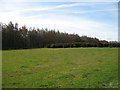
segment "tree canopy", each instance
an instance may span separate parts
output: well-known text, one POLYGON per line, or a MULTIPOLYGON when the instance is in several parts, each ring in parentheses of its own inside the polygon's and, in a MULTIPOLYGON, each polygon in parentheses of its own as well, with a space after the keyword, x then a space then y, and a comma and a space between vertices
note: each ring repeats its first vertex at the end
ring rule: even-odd
POLYGON ((18 27, 18 23, 13 24, 11 21, 7 24, 5 24, 1 23, 2 31, 2 48, 3 50, 10 49, 19 49, 36 48, 60 48, 77 47, 120 47, 120 43, 116 41, 110 42, 109 42, 105 40, 100 40, 96 38, 84 36, 80 36, 77 34, 70 34, 61 32, 58 30, 59 31, 55 31, 55 29, 48 30, 47 28, 43 29, 37 28, 27 28, 26 26, 18 27))

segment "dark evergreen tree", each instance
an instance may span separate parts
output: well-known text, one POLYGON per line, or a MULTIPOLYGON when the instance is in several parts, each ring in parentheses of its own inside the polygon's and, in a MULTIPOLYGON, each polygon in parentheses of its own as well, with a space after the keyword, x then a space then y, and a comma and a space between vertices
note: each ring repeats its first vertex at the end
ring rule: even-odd
MULTIPOLYGON (((25 26, 18 28, 18 23, 13 24, 11 21, 8 24, 8 25, 0 23, 0 24, 2 31, 2 49, 19 49, 36 48, 41 48, 45 47, 52 48, 60 48, 77 47, 120 47, 120 42, 115 41, 111 42, 109 42, 105 40, 100 40, 96 38, 84 36, 81 36, 81 37, 77 34, 69 34, 65 32, 63 33, 64 32, 55 31, 55 29, 51 30, 47 29, 48 28, 43 29, 42 27, 42 29, 36 28, 38 29, 33 28, 29 28, 29 29, 25 26)), ((1 29, 0 32, 1 34, 1 29)))

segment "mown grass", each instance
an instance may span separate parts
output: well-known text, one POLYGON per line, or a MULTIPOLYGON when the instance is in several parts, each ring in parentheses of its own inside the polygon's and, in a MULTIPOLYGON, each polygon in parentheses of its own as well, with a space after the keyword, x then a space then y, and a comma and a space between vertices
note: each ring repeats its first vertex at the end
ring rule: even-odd
POLYGON ((50 49, 45 48, 41 49, 37 49, 19 50, 9 50, 3 51, 3 58, 2 62, 3 66, 2 71, 3 69, 3 79, 2 83, 3 88, 30 88, 28 87, 35 88, 117 88, 118 86, 118 49, 116 48, 68 48, 64 49, 62 48, 50 49))

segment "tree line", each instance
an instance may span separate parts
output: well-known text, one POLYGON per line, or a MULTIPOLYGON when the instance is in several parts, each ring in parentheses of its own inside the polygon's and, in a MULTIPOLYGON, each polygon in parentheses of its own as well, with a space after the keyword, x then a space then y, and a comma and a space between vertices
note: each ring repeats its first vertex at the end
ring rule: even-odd
POLYGON ((7 24, 5 24, 1 23, 0 25, 2 29, 0 32, 0 33, 2 32, 2 48, 3 50, 14 49, 21 49, 38 48, 58 48, 81 47, 120 47, 120 43, 116 41, 110 42, 109 42, 105 40, 100 40, 96 38, 84 36, 80 36, 77 34, 69 34, 64 32, 64 33, 59 31, 55 31, 55 29, 48 30, 47 28, 43 29, 37 28, 27 28, 25 25, 19 28, 17 23, 13 24, 11 21, 7 24))

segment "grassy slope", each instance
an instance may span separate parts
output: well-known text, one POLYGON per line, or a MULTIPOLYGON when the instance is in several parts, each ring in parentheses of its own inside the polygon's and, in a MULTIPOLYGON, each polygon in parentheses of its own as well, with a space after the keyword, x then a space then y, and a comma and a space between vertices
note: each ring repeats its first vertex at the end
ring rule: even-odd
POLYGON ((65 49, 39 49, 21 50, 3 51, 3 87, 7 88, 14 87, 23 87, 25 88, 30 87, 34 88, 45 87, 61 87, 68 88, 66 87, 73 88, 77 87, 80 88, 85 88, 89 87, 90 88, 109 87, 109 88, 113 87, 117 87, 118 73, 118 52, 116 48, 69 48, 65 49))

